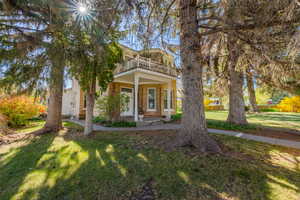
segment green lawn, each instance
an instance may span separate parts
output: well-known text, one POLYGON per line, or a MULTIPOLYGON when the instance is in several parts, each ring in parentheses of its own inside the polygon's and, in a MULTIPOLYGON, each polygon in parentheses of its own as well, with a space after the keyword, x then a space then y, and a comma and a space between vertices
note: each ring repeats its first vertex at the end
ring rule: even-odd
MULTIPOLYGON (((294 113, 274 112, 271 112, 267 113, 247 114, 247 119, 250 124, 250 129, 252 125, 252 127, 259 126, 271 127, 280 128, 292 129, 300 131, 300 113, 294 113)), ((216 120, 219 121, 226 121, 228 113, 227 111, 207 111, 206 114, 207 119, 209 124, 210 120, 212 122, 216 120)))
POLYGON ((44 120, 35 120, 33 121, 29 121, 31 122, 27 125, 23 127, 15 129, 14 131, 17 133, 29 133, 40 129, 44 126, 45 122, 44 120))
POLYGON ((231 156, 201 155, 195 154, 191 151, 183 150, 168 153, 153 147, 153 141, 161 139, 173 134, 168 133, 155 136, 123 133, 99 133, 87 138, 80 135, 82 129, 69 123, 64 124, 70 129, 57 135, 49 134, 35 138, 19 145, 13 144, 9 148, 5 146, 0 147, 0 200, 17 199, 50 199, 91 199, 116 200, 127 199, 134 194, 138 194, 144 184, 150 179, 154 180, 153 187, 156 195, 156 199, 167 200, 185 199, 190 200, 222 199, 239 200, 257 199, 270 200, 298 200, 300 196, 300 155, 299 151, 223 136, 213 136, 225 144, 230 151, 231 156))

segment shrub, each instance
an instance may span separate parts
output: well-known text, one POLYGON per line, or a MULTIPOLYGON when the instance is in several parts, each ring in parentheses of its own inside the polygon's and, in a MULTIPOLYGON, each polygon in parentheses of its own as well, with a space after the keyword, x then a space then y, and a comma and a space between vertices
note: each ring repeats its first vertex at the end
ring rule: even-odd
POLYGON ((136 127, 136 122, 118 121, 120 122, 115 122, 109 123, 104 126, 108 127, 136 127))
POLYGON ((208 99, 204 99, 204 106, 206 107, 211 103, 214 101, 208 99))
POLYGON ((182 116, 182 114, 180 113, 176 113, 178 114, 171 115, 171 119, 172 121, 176 121, 181 120, 182 116))
POLYGON ((278 107, 278 109, 282 112, 300 112, 300 96, 295 96, 293 97, 287 97, 282 100, 277 107, 278 107))
POLYGON ((97 104, 97 107, 100 111, 100 115, 103 116, 110 121, 118 121, 120 117, 120 113, 126 111, 127 108, 128 110, 128 104, 130 100, 128 95, 123 94, 116 94, 118 95, 114 95, 104 96, 99 99, 98 100, 96 104, 97 104))
POLYGON ((214 105, 210 106, 205 106, 205 110, 208 111, 223 111, 224 110, 224 106, 222 105, 214 105))
POLYGON ((106 123, 107 121, 104 117, 98 116, 93 119, 93 123, 106 123))
POLYGON ((8 125, 14 127, 22 126, 27 124, 28 120, 34 117, 38 116, 43 112, 45 111, 45 107, 41 105, 36 103, 33 98, 26 96, 15 96, 13 97, 5 97, 0 99, 0 113, 1 113, 6 117, 8 121, 8 125))
POLYGON ((263 108, 258 110, 262 111, 260 112, 278 112, 279 110, 275 108, 263 108))

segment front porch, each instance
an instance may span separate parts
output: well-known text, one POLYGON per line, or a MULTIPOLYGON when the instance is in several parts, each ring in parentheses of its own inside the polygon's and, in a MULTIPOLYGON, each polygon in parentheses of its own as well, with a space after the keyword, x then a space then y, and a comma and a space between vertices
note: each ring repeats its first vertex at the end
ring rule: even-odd
POLYGON ((113 95, 118 93, 122 93, 128 95, 130 99, 127 110, 121 114, 122 117, 129 118, 131 117, 135 122, 146 120, 151 120, 151 118, 164 118, 170 120, 172 114, 174 114, 176 110, 176 78, 167 75, 156 73, 151 71, 147 72, 148 71, 131 70, 133 71, 124 72, 119 74, 115 76, 115 80, 109 87, 109 95, 113 95))

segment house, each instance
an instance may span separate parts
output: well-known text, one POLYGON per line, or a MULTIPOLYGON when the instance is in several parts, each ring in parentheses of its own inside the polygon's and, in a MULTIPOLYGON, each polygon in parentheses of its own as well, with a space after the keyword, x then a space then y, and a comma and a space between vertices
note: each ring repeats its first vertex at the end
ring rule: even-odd
MULTIPOLYGON (((139 113, 143 113, 144 117, 165 117, 170 120, 171 115, 176 113, 176 87, 177 71, 174 62, 173 56, 160 49, 153 49, 141 51, 135 51, 122 45, 124 59, 123 63, 119 64, 114 72, 114 81, 109 84, 107 91, 102 94, 105 95, 112 95, 120 93, 127 94, 130 98, 126 111, 119 114, 123 117, 131 118, 135 121, 139 121, 139 113)), ((64 91, 63 98, 63 106, 62 111, 63 115, 71 116, 77 118, 85 115, 85 102, 84 93, 80 88, 77 80, 73 79, 72 82, 72 87, 64 91)), ((93 115, 97 116, 99 112, 96 108, 93 115)))

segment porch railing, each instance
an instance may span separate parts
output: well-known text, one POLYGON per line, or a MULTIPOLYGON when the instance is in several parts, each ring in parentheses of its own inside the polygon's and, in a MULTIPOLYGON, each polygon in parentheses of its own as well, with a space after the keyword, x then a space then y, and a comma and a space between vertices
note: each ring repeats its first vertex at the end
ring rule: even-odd
POLYGON ((125 59, 124 63, 118 65, 117 70, 116 68, 115 74, 117 74, 121 73, 135 69, 143 69, 147 70, 164 74, 176 77, 177 76, 177 72, 176 68, 163 65, 162 64, 150 59, 144 57, 138 56, 134 57, 126 56, 125 59))

